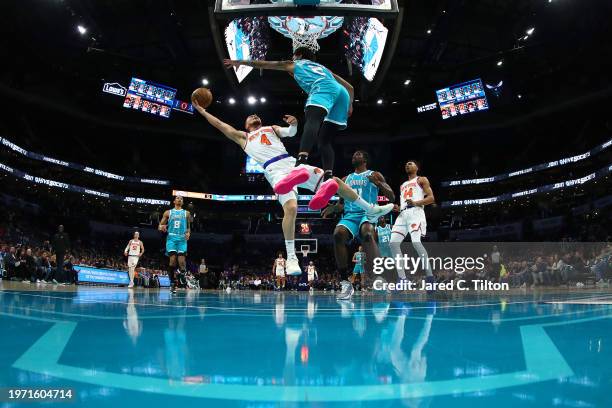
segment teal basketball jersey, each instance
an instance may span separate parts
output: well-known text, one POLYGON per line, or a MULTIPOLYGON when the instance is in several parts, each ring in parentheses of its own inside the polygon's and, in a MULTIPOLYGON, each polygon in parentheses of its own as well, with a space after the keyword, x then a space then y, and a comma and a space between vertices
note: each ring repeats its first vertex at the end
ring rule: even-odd
MULTIPOLYGON (((347 185, 357 192, 357 194, 367 202, 371 204, 376 204, 378 199, 378 187, 370 181, 367 177, 373 173, 373 170, 367 170, 362 173, 352 173, 348 175, 345 181, 347 185)), ((351 202, 345 201, 344 209, 344 213, 365 213, 365 211, 351 202)))
POLYGON ((306 93, 310 93, 314 84, 322 80, 330 80, 335 83, 336 81, 331 72, 331 71, 322 65, 309 60, 297 60, 294 64, 294 78, 298 84, 306 93))
POLYGON ((186 210, 182 209, 181 210, 171 209, 168 222, 168 235, 174 237, 184 237, 187 230, 187 214, 186 210))
POLYGON ((388 245, 390 241, 391 235, 391 227, 388 223, 385 227, 377 226, 378 243, 381 245, 383 244, 388 245))
POLYGON ((388 224, 384 226, 386 227, 377 226, 378 244, 381 256, 386 257, 391 257, 390 245, 391 233, 391 226, 392 225, 388 224))

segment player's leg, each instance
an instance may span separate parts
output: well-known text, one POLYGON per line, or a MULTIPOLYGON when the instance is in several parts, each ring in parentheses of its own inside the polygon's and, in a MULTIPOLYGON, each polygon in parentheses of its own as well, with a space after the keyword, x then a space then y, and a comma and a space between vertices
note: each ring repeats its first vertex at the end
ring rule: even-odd
POLYGON ((307 163, 309 155, 318 139, 320 129, 324 119, 328 115, 328 110, 321 106, 316 106, 313 104, 318 102, 312 99, 313 95, 310 96, 305 109, 305 122, 300 141, 300 145, 297 163, 296 166, 307 163), (311 105, 308 103, 314 103, 311 105))
POLYGON ((323 123, 320 128, 318 138, 318 146, 322 162, 322 166, 325 172, 325 180, 331 178, 333 174, 334 163, 335 155, 333 147, 333 142, 338 132, 346 128, 348 120, 348 114, 350 106, 350 97, 347 90, 339 84, 335 83, 333 88, 329 94, 329 99, 333 102, 323 123))
POLYGON ((173 252, 169 252, 169 257, 168 276, 170 280, 171 284, 171 290, 173 293, 176 289, 176 278, 175 273, 177 266, 177 262, 176 251, 171 251, 173 252))
POLYGON ((334 252, 337 270, 340 276, 339 277, 341 281, 348 280, 349 276, 348 259, 348 249, 346 244, 351 238, 351 233, 347 227, 339 224, 336 227, 333 233, 334 245, 334 252))
POLYGON ((350 300, 354 292, 353 284, 348 280, 350 275, 348 268, 348 251, 346 245, 347 241, 358 234, 358 221, 345 215, 341 220, 334 231, 334 249, 337 267, 340 277, 340 284, 341 290, 337 297, 338 300, 350 300))
POLYGON ((135 269, 137 261, 137 257, 135 263, 134 258, 136 257, 130 256, 128 256, 128 265, 129 283, 128 288, 132 288, 134 285, 134 281, 135 269))
POLYGON ((336 124, 325 120, 321 126, 319 131, 318 148, 322 164, 325 174, 325 180, 329 179, 333 173, 335 158, 335 154, 333 146, 333 142, 337 134, 342 128, 336 124))
POLYGON ((365 251, 366 256, 365 265, 364 265, 366 273, 371 273, 373 270, 373 265, 374 259, 380 257, 380 251, 377 244, 375 237, 375 229, 374 225, 369 222, 363 222, 360 227, 360 236, 361 242, 365 251))
POLYGON ((279 201, 282 205, 284 213, 282 223, 282 228, 284 237, 287 256, 286 265, 286 274, 294 276, 298 276, 302 273, 295 250, 295 226, 297 214, 297 195, 294 191, 290 193, 279 197, 279 201))
POLYGON ((340 179, 334 176, 334 180, 338 183, 339 188, 337 192, 339 196, 348 201, 353 203, 358 207, 366 211, 366 215, 371 223, 377 222, 378 218, 387 214, 393 210, 394 204, 388 204, 381 206, 374 204, 370 204, 358 195, 357 192, 340 179))
POLYGON ((393 209, 393 204, 387 204, 383 206, 379 206, 375 204, 371 204, 364 200, 350 187, 338 177, 334 177, 326 182, 321 183, 320 169, 305 164, 301 169, 307 170, 310 177, 304 182, 298 186, 313 191, 315 193, 309 204, 309 208, 316 210, 324 208, 336 192, 341 197, 347 201, 355 203, 359 208, 363 209, 371 222, 375 222, 378 218, 387 214, 393 209))
POLYGON ((404 240, 408 232, 408 228, 405 217, 407 213, 401 212, 397 218, 393 226, 389 245, 392 255, 396 262, 396 268, 398 275, 400 279, 406 279, 406 275, 403 266, 403 254, 401 250, 401 244, 404 240))
POLYGON ((429 263, 428 254, 424 246, 421 241, 422 231, 420 222, 410 224, 410 236, 412 243, 413 247, 421 260, 421 264, 426 274, 426 278, 430 279, 434 277, 433 276, 431 266, 429 263))

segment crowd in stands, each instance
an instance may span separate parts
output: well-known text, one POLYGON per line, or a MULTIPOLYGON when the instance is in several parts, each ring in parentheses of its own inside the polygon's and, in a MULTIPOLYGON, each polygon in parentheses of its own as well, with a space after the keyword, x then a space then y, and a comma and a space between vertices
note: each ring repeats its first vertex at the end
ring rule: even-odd
MULTIPOLYGON (((127 270, 123 250, 130 237, 119 234, 103 236, 96 236, 86 231, 65 231, 71 239, 62 256, 63 260, 58 267, 57 237, 56 226, 43 221, 49 217, 18 207, 0 206, 0 268, 3 272, 3 278, 28 282, 75 284, 77 280, 75 265, 80 265, 119 270, 127 270)), ((443 282, 455 279, 487 279, 498 282, 507 282, 513 287, 524 287, 592 284, 603 285, 612 277, 612 245, 604 243, 573 244, 571 237, 565 237, 564 244, 557 245, 554 250, 532 248, 527 252, 519 253, 504 249, 501 243, 497 255, 493 255, 483 269, 459 275, 449 270, 434 270, 436 279, 443 282)), ((243 235, 235 234, 230 245, 218 244, 192 245, 188 258, 188 271, 201 288, 275 289, 275 276, 270 272, 277 246, 245 242, 243 235), (210 262, 202 268, 199 261, 205 257, 210 262)), ((331 245, 319 245, 319 252, 301 259, 303 271, 309 261, 314 261, 318 272, 318 278, 309 284, 304 273, 299 277, 288 277, 284 290, 308 290, 311 285, 314 289, 331 291, 339 289, 331 245)), ((146 242, 147 252, 139 264, 137 282, 143 286, 154 286, 155 277, 167 274, 166 260, 163 250, 163 236, 156 242, 146 242)), ((590 229, 589 224, 582 224, 581 229, 590 229)), ((601 223, 595 223, 594 228, 601 228, 601 223)), ((421 275, 417 274, 414 279, 420 279, 421 275)))

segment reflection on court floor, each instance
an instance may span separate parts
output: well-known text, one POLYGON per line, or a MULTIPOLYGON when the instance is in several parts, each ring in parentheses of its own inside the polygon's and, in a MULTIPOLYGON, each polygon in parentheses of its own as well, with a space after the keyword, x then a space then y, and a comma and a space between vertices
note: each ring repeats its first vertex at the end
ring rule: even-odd
POLYGON ((328 294, 249 292, 189 292, 170 297, 167 291, 132 291, 121 289, 79 287, 73 291, 26 290, 25 286, 3 284, 0 294, 0 318, 3 329, 0 338, 0 382, 10 387, 74 388, 78 403, 90 406, 116 405, 253 407, 284 406, 452 407, 463 406, 563 406, 600 407, 609 402, 609 380, 612 376, 612 305, 600 301, 610 297, 609 293, 583 291, 467 296, 432 299, 422 297, 356 296, 352 302, 338 302, 328 294))

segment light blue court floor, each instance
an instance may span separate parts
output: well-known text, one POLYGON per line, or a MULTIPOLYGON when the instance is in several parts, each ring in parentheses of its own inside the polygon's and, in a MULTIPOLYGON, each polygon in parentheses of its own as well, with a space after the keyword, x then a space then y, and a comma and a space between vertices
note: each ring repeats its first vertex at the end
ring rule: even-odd
MULTIPOLYGON (((339 304, 330 294, 250 292, 183 292, 171 297, 167 290, 133 291, 121 288, 80 288, 65 291, 4 282, 0 289, 0 387, 73 388, 76 403, 61 406, 114 407, 473 407, 612 407, 612 292, 589 290, 454 295, 433 300, 416 294, 390 298, 382 295, 356 296, 352 302, 339 304)), ((0 406, 33 406, 24 404, 0 402, 0 406)))

